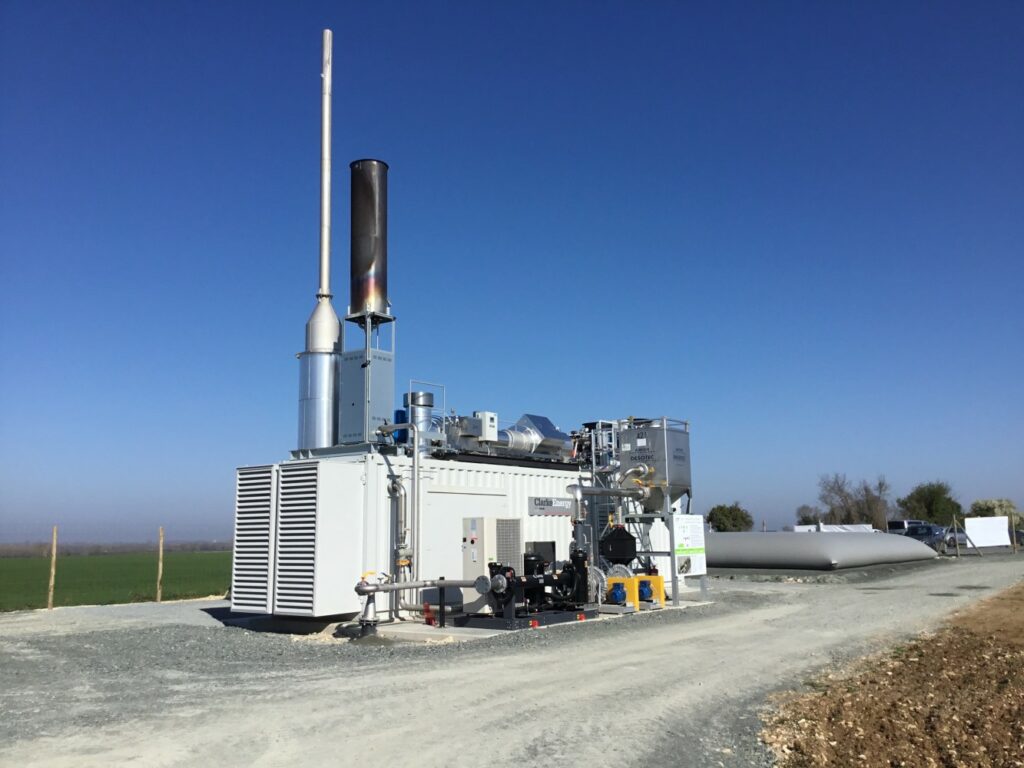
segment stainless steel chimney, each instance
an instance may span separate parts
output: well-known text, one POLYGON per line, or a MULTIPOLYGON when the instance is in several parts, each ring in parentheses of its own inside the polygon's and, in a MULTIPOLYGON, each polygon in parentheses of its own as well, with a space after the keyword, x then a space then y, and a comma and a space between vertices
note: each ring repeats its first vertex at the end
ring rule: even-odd
POLYGON ((321 166, 320 237, 319 272, 320 278, 316 306, 306 325, 306 350, 298 355, 300 362, 300 387, 298 441, 298 449, 314 449, 331 447, 337 443, 337 423, 340 352, 340 323, 331 301, 330 282, 331 146, 332 46, 332 30, 323 30, 322 85, 321 166))
POLYGON ((383 160, 363 159, 351 162, 351 303, 348 317, 359 315, 389 315, 387 276, 387 178, 388 166, 383 160))
POLYGON ((379 333, 382 326, 396 322, 389 310, 387 287, 387 164, 374 158, 351 162, 351 303, 345 320, 361 327, 364 348, 344 350, 341 355, 339 384, 342 390, 339 400, 339 425, 337 435, 340 444, 373 443, 382 439, 377 433, 378 428, 391 422, 394 412, 394 329, 390 335, 391 350, 385 349, 386 335, 379 333))

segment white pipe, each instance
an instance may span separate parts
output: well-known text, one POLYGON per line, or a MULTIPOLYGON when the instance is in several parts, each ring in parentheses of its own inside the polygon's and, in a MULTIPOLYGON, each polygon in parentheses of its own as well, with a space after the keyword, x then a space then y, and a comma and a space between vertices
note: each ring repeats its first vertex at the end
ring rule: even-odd
POLYGON ((320 281, 318 297, 331 297, 330 284, 330 242, 331 208, 331 134, 332 56, 332 31, 326 28, 323 32, 322 108, 321 154, 321 195, 320 218, 320 281))

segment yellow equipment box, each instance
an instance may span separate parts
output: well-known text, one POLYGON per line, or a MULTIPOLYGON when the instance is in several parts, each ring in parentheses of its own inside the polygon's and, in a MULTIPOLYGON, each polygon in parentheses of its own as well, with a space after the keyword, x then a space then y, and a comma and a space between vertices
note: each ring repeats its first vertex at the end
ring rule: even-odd
POLYGON ((664 586, 664 576, 660 575, 637 575, 633 577, 637 583, 637 593, 639 596, 639 581, 649 581, 650 583, 653 599, 663 605, 667 603, 667 596, 664 586))
POLYGON ((639 596, 639 587, 641 580, 650 582, 653 600, 663 606, 667 603, 667 596, 664 585, 664 577, 660 575, 645 575, 641 574, 630 577, 623 577, 613 576, 607 578, 607 588, 609 592, 615 584, 623 583, 626 593, 626 599, 625 604, 630 606, 637 610, 641 610, 641 602, 639 596))

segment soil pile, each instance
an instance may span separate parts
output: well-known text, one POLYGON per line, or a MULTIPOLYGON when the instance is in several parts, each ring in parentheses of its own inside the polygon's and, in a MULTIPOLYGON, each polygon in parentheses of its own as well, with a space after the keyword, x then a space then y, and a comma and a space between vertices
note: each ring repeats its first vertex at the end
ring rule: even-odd
POLYGON ((1024 584, 1018 585, 950 620, 936 633, 891 650, 882 656, 860 661, 844 674, 831 674, 814 682, 814 692, 783 698, 777 711, 769 716, 762 736, 784 768, 819 766, 937 766, 956 768, 964 766, 1024 766, 1024 584))

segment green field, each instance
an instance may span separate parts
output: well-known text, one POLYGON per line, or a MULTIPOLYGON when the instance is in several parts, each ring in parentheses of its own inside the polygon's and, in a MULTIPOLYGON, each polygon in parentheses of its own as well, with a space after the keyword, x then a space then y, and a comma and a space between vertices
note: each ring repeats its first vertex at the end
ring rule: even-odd
MULTIPOLYGON (((54 598, 55 606, 122 603, 154 600, 156 591, 157 557, 156 552, 119 554, 58 556, 54 598)), ((169 552, 164 555, 163 599, 167 600, 226 593, 229 586, 231 567, 231 552, 169 552)), ((46 607, 50 563, 48 557, 0 557, 0 611, 46 607)))

